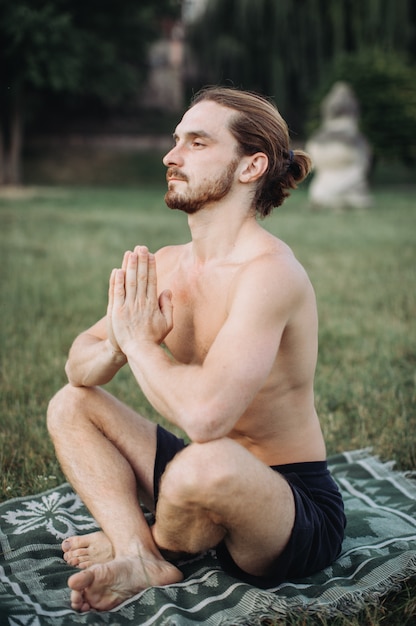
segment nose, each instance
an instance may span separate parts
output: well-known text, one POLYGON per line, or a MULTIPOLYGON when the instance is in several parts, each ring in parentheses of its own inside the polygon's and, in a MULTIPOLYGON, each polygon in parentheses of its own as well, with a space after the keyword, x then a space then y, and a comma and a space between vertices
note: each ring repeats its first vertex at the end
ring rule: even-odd
POLYGON ((163 164, 167 167, 175 165, 175 166, 179 166, 183 164, 183 160, 179 146, 176 144, 163 158, 163 164))

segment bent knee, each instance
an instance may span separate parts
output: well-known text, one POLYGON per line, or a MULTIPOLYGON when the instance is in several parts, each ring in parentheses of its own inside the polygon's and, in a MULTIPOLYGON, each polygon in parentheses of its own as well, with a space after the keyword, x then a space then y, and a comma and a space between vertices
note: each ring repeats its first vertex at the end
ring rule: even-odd
POLYGON ((85 403, 89 389, 84 387, 77 387, 67 384, 56 393, 50 400, 47 410, 47 426, 51 437, 57 430, 61 431, 62 425, 66 422, 72 421, 74 417, 82 413, 82 407, 85 407, 85 403))
POLYGON ((239 445, 225 438, 203 443, 192 443, 178 454, 168 465, 162 477, 160 489, 161 493, 170 500, 181 503, 186 500, 195 504, 203 502, 208 505, 210 500, 216 501, 219 494, 230 488, 238 470, 236 461, 233 452, 234 447, 239 445))

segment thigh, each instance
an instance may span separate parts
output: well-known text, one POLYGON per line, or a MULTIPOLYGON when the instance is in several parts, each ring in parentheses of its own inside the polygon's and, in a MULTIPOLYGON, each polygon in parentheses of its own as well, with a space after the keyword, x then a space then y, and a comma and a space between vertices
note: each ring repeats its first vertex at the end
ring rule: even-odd
POLYGON ((254 575, 262 575, 266 574, 285 547, 291 535, 295 517, 295 506, 293 492, 285 479, 280 475, 255 457, 243 447, 230 439, 226 438, 201 444, 192 444, 172 461, 170 487, 183 481, 191 494, 190 499, 198 502, 199 507, 208 511, 212 519, 227 530, 225 543, 229 553, 236 564, 243 570, 254 575))
POLYGON ((128 462, 134 471, 138 484, 138 489, 143 503, 150 509, 154 508, 153 476, 157 442, 156 437, 157 425, 144 417, 103 389, 95 387, 93 388, 84 388, 86 393, 83 401, 84 415, 86 412, 93 423, 119 451, 128 462))
POLYGON ((228 501, 223 503, 228 531, 224 543, 235 564, 244 571, 255 576, 265 576, 273 571, 277 559, 283 552, 290 538, 295 520, 295 502, 292 490, 285 478, 257 459, 243 448, 243 453, 239 455, 238 466, 234 476, 232 492, 228 501))

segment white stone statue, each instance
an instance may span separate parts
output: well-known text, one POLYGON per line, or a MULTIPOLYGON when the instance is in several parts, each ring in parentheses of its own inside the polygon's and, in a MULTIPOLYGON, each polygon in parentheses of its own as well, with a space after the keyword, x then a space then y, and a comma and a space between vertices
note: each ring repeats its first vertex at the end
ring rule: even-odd
POLYGON ((343 82, 336 82, 321 104, 322 126, 311 136, 306 145, 306 149, 312 158, 314 166, 314 175, 309 190, 310 200, 314 208, 331 208, 335 209, 358 208, 367 208, 371 203, 371 197, 368 186, 368 173, 371 161, 371 149, 366 139, 361 133, 358 126, 359 114, 358 102, 353 91, 349 85, 343 82))

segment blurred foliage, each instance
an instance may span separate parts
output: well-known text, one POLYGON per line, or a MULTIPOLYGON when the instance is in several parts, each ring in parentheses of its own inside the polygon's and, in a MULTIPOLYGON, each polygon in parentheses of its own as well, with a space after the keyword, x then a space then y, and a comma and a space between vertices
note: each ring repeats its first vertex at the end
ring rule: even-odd
POLYGON ((206 10, 189 33, 189 42, 198 61, 201 83, 229 83, 266 94, 275 98, 284 117, 297 132, 303 131, 304 114, 311 93, 322 81, 335 59, 344 54, 360 53, 372 48, 398 52, 416 60, 415 22, 416 16, 416 3, 410 0, 295 0, 209 0, 206 10))
POLYGON ((348 82, 352 87, 359 101, 360 107, 360 128, 370 142, 375 159, 392 160, 397 159, 408 165, 416 163, 416 67, 405 62, 401 55, 379 49, 338 57, 315 93, 311 106, 307 130, 311 133, 321 123, 320 108, 322 99, 329 91, 334 83, 340 80, 348 82))
POLYGON ((180 5, 176 0, 159 0, 156 6, 152 0, 124 0, 120 2, 112 0, 39 0, 0 0, 0 39, 2 52, 0 60, 3 98, 17 91, 41 90, 74 92, 82 96, 93 94, 99 98, 111 101, 117 100, 136 90, 145 73, 147 45, 160 33, 160 15, 174 16, 178 13, 180 5))
POLYGON ((69 95, 78 102, 89 98, 90 103, 104 102, 108 105, 115 105, 136 94, 146 75, 148 46, 160 33, 162 19, 175 19, 180 11, 180 0, 158 0, 157 5, 151 0, 122 0, 43 0, 0 0, 0 119, 0 183, 20 183, 20 162, 24 122, 46 104, 51 94, 61 93, 70 100, 69 95))

